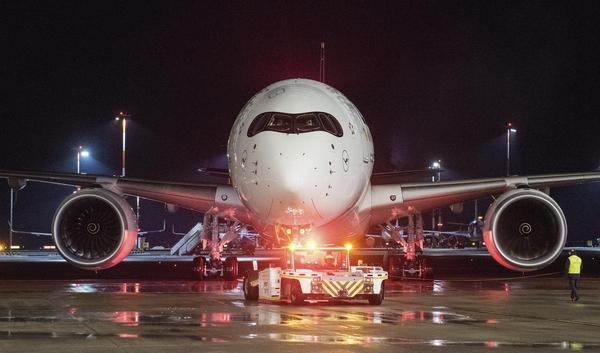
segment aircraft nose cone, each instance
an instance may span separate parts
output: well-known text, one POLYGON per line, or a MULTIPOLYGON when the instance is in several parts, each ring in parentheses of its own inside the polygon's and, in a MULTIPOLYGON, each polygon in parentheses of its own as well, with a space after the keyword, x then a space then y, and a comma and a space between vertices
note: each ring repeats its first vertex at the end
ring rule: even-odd
POLYGON ((274 182, 273 189, 273 193, 274 201, 284 205, 295 206, 304 202, 308 194, 307 191, 311 191, 308 187, 313 177, 310 174, 310 170, 296 165, 291 165, 286 163, 287 167, 283 164, 271 170, 271 178, 274 182))
POLYGON ((271 216, 276 223, 295 224, 301 224, 317 216, 312 200, 318 183, 320 169, 323 162, 312 156, 305 147, 287 144, 284 150, 280 148, 268 162, 263 167, 264 175, 268 181, 269 190, 264 190, 272 196, 271 216))
POLYGON ((299 170, 296 168, 283 168, 276 173, 280 176, 277 179, 281 180, 280 191, 281 189, 282 194, 280 195, 288 197, 300 194, 301 191, 306 190, 307 184, 309 181, 310 177, 305 170, 299 170))
POLYGON ((240 156, 240 168, 235 181, 239 188, 242 200, 250 210, 268 223, 294 225, 308 224, 317 225, 329 222, 347 210, 356 199, 356 191, 361 189, 355 188, 356 182, 344 169, 341 163, 343 150, 334 137, 322 133, 292 134, 280 134, 267 131, 258 135, 240 156))

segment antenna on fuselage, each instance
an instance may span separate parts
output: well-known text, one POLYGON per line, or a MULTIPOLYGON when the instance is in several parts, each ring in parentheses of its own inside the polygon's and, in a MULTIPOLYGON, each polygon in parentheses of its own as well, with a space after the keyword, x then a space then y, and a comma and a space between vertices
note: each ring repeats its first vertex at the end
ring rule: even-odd
POLYGON ((325 42, 321 42, 320 62, 320 74, 319 78, 320 82, 325 82, 325 42))

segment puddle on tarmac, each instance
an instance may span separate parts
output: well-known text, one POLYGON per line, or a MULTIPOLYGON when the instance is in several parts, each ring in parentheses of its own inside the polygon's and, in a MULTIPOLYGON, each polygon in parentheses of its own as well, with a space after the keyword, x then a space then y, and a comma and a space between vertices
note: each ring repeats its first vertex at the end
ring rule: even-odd
POLYGON ((267 334, 258 334, 243 336, 243 338, 252 339, 265 339, 284 342, 305 342, 331 344, 356 345, 362 345, 370 343, 416 346, 449 347, 478 347, 491 349, 500 348, 531 348, 546 349, 551 348, 560 350, 577 351, 599 348, 600 344, 596 343, 586 343, 571 341, 532 343, 516 342, 484 341, 451 341, 438 339, 422 341, 403 338, 393 338, 364 336, 342 335, 304 335, 288 333, 271 333, 267 334))
POLYGON ((238 337, 211 337, 198 335, 184 334, 175 329, 169 329, 158 333, 145 334, 141 333, 126 332, 103 334, 84 332, 25 331, 27 332, 6 330, 0 332, 0 340, 24 340, 29 342, 37 340, 73 340, 120 339, 126 340, 149 339, 165 339, 174 338, 216 343, 229 343, 241 340, 262 340, 282 342, 315 343, 337 345, 359 345, 370 344, 443 347, 478 347, 490 349, 505 348, 531 348, 573 351, 590 350, 600 348, 600 344, 570 341, 530 343, 519 342, 483 341, 452 341, 440 339, 428 340, 417 340, 404 338, 348 335, 307 335, 288 333, 271 333, 242 335, 238 337))
MULTIPOLYGON (((237 339, 258 340, 265 340, 283 342, 292 342, 349 345, 384 344, 414 346, 453 347, 478 347, 491 349, 502 348, 526 348, 551 349, 574 351, 586 350, 599 348, 600 344, 569 341, 533 343, 482 341, 469 341, 427 340, 423 341, 401 338, 394 338, 346 335, 306 335, 287 333, 267 333, 263 334, 256 334, 242 335, 237 339)), ((171 329, 164 334, 144 334, 125 332, 110 334, 102 334, 83 332, 73 332, 69 333, 61 332, 29 331, 25 332, 13 331, 0 331, 0 340, 45 340, 62 339, 91 340, 109 338, 116 338, 125 340, 136 339, 148 339, 183 338, 198 341, 218 343, 232 342, 234 340, 228 338, 193 335, 175 335, 171 329)))
POLYGON ((165 315, 146 315, 133 311, 114 312, 100 321, 111 321, 129 326, 170 324, 191 325, 197 325, 202 327, 213 326, 221 326, 245 324, 252 326, 259 325, 311 325, 329 322, 337 322, 377 324, 388 324, 392 325, 415 321, 438 324, 498 324, 497 319, 478 320, 462 315, 440 311, 427 312, 423 311, 381 312, 359 313, 326 313, 322 312, 308 313, 289 313, 265 310, 261 310, 256 313, 246 313, 242 314, 227 312, 197 313, 182 315, 171 314, 165 315))
POLYGON ((67 284, 65 291, 71 293, 120 293, 127 294, 150 293, 208 293, 239 292, 240 290, 238 281, 216 281, 212 282, 208 281, 185 282, 181 281, 164 281, 160 282, 121 282, 71 283, 67 284))
POLYGON ((228 342, 226 338, 191 335, 156 334, 146 334, 130 333, 126 332, 110 334, 101 334, 85 332, 55 332, 33 331, 28 331, 24 332, 20 331, 0 331, 0 340, 29 340, 66 339, 79 339, 90 340, 108 338, 133 339, 141 339, 139 338, 152 339, 179 338, 186 338, 192 340, 211 342, 228 342))
POLYGON ((111 322, 128 326, 155 325, 164 325, 162 324, 206 327, 210 326, 247 325, 251 326, 262 325, 310 325, 333 322, 398 325, 410 322, 418 322, 438 324, 496 324, 500 322, 495 318, 489 318, 485 320, 477 320, 467 316, 441 310, 437 311, 396 311, 350 312, 332 311, 291 312, 260 309, 252 313, 236 313, 227 311, 217 312, 200 312, 194 311, 159 313, 155 314, 136 311, 90 312, 80 312, 77 308, 69 307, 62 313, 51 312, 53 314, 29 316, 25 313, 12 312, 7 316, 0 316, 0 322, 38 323, 99 322, 111 322))
POLYGON ((299 313, 289 314, 277 312, 263 311, 258 313, 258 325, 273 325, 317 324, 330 321, 343 322, 357 322, 377 324, 389 324, 393 325, 413 321, 418 321, 439 324, 474 324, 479 323, 494 324, 499 322, 495 319, 477 320, 464 315, 457 314, 440 311, 412 311, 390 312, 341 313, 332 313, 332 314, 320 312, 310 313, 299 313))
MULTIPOLYGON (((117 293, 126 294, 155 293, 215 293, 237 295, 242 294, 240 281, 186 281, 122 282, 95 282, 91 283, 83 282, 64 283, 64 291, 70 293, 117 293)), ((432 281, 407 281, 389 282, 386 286, 386 295, 393 296, 408 293, 430 293, 434 295, 443 295, 462 290, 489 292, 489 295, 500 298, 510 296, 515 288, 521 286, 520 282, 490 281, 437 280, 432 281)))

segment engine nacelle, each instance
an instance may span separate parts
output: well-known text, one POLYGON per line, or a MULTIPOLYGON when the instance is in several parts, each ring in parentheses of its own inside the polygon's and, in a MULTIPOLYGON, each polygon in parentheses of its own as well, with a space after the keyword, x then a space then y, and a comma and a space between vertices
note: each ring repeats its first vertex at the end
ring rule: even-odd
POLYGON ((483 234, 486 247, 493 258, 503 266, 516 271, 530 271, 542 268, 553 262, 561 253, 567 239, 567 226, 565 217, 560 207, 551 197, 540 191, 529 189, 515 189, 502 194, 490 207, 485 215, 483 234))
POLYGON ((54 241, 58 251, 67 261, 78 267, 89 270, 96 270, 109 268, 121 262, 131 251, 136 242, 138 229, 136 217, 131 207, 124 198, 110 191, 102 189, 89 189, 76 192, 69 196, 61 203, 56 212, 53 221, 52 229, 54 241))
POLYGON ((506 192, 496 199, 486 213, 483 228, 483 239, 488 250, 494 259, 503 266, 516 271, 533 271, 544 267, 552 263, 560 254, 567 239, 567 224, 565 216, 559 206, 551 197, 538 190, 526 189, 517 189, 506 192))

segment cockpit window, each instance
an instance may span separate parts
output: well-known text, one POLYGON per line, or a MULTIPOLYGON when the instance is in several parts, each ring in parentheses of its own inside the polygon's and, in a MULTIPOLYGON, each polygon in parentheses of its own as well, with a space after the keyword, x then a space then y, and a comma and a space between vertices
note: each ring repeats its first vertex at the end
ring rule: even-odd
POLYGON ((319 118, 324 129, 324 130, 337 136, 342 136, 343 134, 341 126, 337 120, 332 116, 330 114, 322 113, 318 113, 319 118))
POLYGON ((335 117, 327 113, 321 112, 311 112, 296 114, 290 114, 275 112, 266 112, 260 114, 253 120, 248 129, 247 136, 251 137, 263 131, 270 131, 286 133, 304 133, 316 131, 324 131, 339 137, 343 136, 343 131, 341 126, 335 117))
POLYGON ((272 131, 285 132, 289 133, 291 129, 292 123, 292 117, 285 114, 275 113, 271 115, 268 125, 267 123, 267 129, 272 131))
POLYGON ((295 122, 296 124, 296 129, 299 133, 303 132, 307 132, 321 130, 321 127, 317 119, 317 116, 313 113, 308 113, 306 114, 298 115, 295 122))

